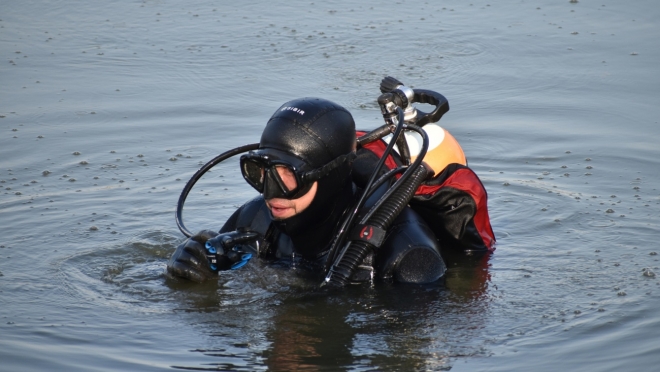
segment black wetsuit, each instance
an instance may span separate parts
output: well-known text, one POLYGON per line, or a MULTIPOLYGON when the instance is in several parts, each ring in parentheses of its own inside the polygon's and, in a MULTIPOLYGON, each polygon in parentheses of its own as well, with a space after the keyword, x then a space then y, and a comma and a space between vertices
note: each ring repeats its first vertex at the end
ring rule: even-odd
MULTIPOLYGON (((484 187, 470 168, 457 164, 451 164, 440 174, 425 182, 413 199, 388 228, 384 243, 368 255, 350 280, 354 282, 373 280, 392 280, 398 282, 427 283, 443 278, 446 268, 443 256, 479 255, 494 250, 495 239, 489 221, 486 203, 487 196, 484 187)), ((326 214, 327 219, 308 215, 303 217, 307 220, 315 220, 303 229, 293 229, 288 235, 285 221, 273 221, 264 200, 261 196, 250 201, 241 207, 227 220, 220 233, 243 229, 259 232, 260 238, 250 246, 259 257, 303 269, 313 277, 322 275, 328 251, 346 210, 366 183, 379 158, 378 147, 384 147, 383 143, 374 143, 357 151, 357 157, 353 163, 351 177, 353 186, 335 195, 332 207, 324 206, 328 210, 316 209, 313 214, 326 214)), ((386 183, 369 198, 361 212, 365 213, 390 186, 386 183)), ((401 165, 396 154, 392 158, 391 166, 401 165)))
MULTIPOLYGON (((340 227, 372 174, 387 145, 381 140, 365 144, 353 154, 355 143, 355 125, 349 112, 337 104, 317 98, 303 98, 285 103, 272 116, 262 134, 259 148, 240 161, 249 160, 250 167, 241 169, 248 183, 267 198, 289 198, 273 174, 273 168, 288 158, 286 165, 296 177, 294 193, 308 192, 313 182, 317 184, 315 196, 305 209, 284 220, 273 220, 262 195, 241 206, 226 222, 219 233, 257 234, 256 240, 242 245, 243 250, 251 250, 260 258, 291 266, 320 280, 329 266, 328 253, 338 235, 340 227), (261 179, 258 172, 252 172, 254 164, 262 168, 261 179), (314 172, 322 175, 312 179, 314 172)), ((397 282, 428 283, 444 277, 446 266, 441 253, 456 252, 461 254, 493 251, 495 240, 488 217, 486 192, 477 176, 466 166, 451 163, 443 172, 422 184, 409 203, 387 228, 382 244, 368 253, 349 281, 391 280, 397 282)), ((208 257, 203 245, 213 234, 203 232, 182 244, 173 255, 167 269, 172 275, 202 282, 210 277, 204 258, 208 257)), ((358 222, 391 185, 386 182, 372 194, 358 213, 358 222)), ((390 155, 384 163, 388 169, 402 165, 395 155, 390 155)), ((382 175, 387 169, 380 169, 382 175)))
MULTIPOLYGON (((441 278, 446 270, 435 236, 421 217, 410 208, 405 208, 388 229, 383 245, 367 256, 351 279, 354 283, 372 280, 393 280, 397 282, 426 283, 433 282, 441 278)), ((259 239, 250 245, 259 257, 271 260, 305 270, 310 276, 318 278, 322 273, 329 247, 332 239, 322 242, 314 237, 292 237, 282 232, 274 225, 264 199, 260 196, 243 205, 228 220, 220 231, 222 233, 247 228, 260 234, 259 239)))

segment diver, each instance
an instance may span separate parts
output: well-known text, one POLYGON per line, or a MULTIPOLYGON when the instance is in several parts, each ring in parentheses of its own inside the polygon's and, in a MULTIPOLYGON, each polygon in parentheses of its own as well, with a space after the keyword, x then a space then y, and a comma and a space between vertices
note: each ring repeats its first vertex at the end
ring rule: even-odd
POLYGON ((443 255, 455 254, 466 255, 484 254, 493 250, 495 241, 487 211, 485 190, 475 173, 464 164, 451 164, 437 174, 422 162, 418 168, 420 187, 414 186, 415 195, 401 201, 399 209, 382 212, 389 219, 386 225, 346 223, 354 213, 359 220, 386 197, 395 177, 373 186, 369 182, 402 165, 400 157, 395 154, 385 154, 388 159, 381 159, 387 144, 381 140, 361 145, 357 140, 353 116, 343 107, 327 100, 316 98, 303 98, 284 103, 270 118, 262 134, 258 147, 241 156, 240 167, 244 180, 260 194, 236 210, 218 231, 204 230, 191 236, 176 248, 167 265, 169 275, 200 282, 216 278, 219 271, 242 268, 253 256, 287 267, 291 267, 307 276, 328 282, 336 271, 340 271, 338 262, 346 256, 353 260, 353 267, 344 274, 346 283, 385 281, 405 283, 431 283, 442 279, 447 268, 443 255), (363 245, 362 254, 352 254, 350 243, 355 241, 363 245), (387 164, 376 175, 372 175, 380 162, 387 164), (362 195, 366 199, 361 205, 356 202, 362 195), (365 188, 372 191, 366 197, 365 188))

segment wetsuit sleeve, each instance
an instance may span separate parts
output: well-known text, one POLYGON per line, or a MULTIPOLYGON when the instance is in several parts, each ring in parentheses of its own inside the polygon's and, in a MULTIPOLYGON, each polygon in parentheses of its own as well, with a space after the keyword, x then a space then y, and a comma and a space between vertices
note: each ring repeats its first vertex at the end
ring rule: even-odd
POLYGON ((490 222, 487 206, 487 194, 483 185, 475 173, 468 167, 458 164, 451 164, 440 174, 433 179, 420 186, 410 204, 413 209, 421 215, 440 240, 444 256, 446 248, 451 253, 463 252, 469 253, 494 251, 495 237, 490 222))
POLYGON ((384 244, 376 250, 375 269, 380 279, 392 280, 401 283, 429 283, 434 282, 443 277, 446 271, 446 265, 440 253, 434 234, 418 214, 409 208, 405 208, 389 228, 384 244))

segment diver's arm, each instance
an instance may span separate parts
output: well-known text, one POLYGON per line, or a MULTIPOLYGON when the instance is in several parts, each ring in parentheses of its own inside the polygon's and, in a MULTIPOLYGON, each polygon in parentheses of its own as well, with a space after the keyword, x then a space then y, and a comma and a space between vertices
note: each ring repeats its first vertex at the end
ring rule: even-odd
POLYGON ((392 278, 397 282, 402 283, 410 283, 423 284, 436 282, 443 277, 446 271, 446 267, 443 259, 437 252, 427 246, 410 246, 404 253, 399 261, 395 265, 392 278))
POLYGON ((405 208, 388 229, 388 234, 383 245, 376 250, 375 268, 379 278, 404 283, 433 283, 443 277, 446 271, 446 266, 438 248, 435 236, 428 226, 419 215, 409 208, 405 208))

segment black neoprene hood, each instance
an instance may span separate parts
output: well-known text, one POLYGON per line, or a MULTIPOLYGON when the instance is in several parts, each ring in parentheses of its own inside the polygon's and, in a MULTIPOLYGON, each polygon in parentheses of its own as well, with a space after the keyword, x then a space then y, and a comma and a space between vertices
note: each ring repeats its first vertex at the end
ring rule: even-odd
POLYGON ((347 154, 352 151, 355 138, 355 124, 351 114, 343 107, 330 101, 318 98, 302 98, 287 102, 276 111, 267 123, 260 140, 260 149, 272 148, 292 154, 302 159, 313 168, 321 167, 341 155, 347 154))
MULTIPOLYGON (((259 151, 265 154, 281 151, 296 156, 312 168, 304 171, 322 167, 338 157, 352 152, 355 141, 355 124, 351 114, 343 107, 327 100, 316 98, 301 98, 286 103, 279 108, 268 121, 261 138, 259 151)), ((351 163, 343 162, 324 177, 317 181, 318 187, 312 203, 302 212, 283 220, 273 220, 274 225, 293 239, 299 253, 306 255, 314 255, 325 249, 332 239, 337 223, 348 206, 352 196, 351 163)))

